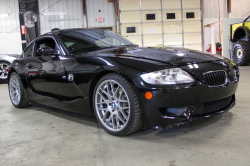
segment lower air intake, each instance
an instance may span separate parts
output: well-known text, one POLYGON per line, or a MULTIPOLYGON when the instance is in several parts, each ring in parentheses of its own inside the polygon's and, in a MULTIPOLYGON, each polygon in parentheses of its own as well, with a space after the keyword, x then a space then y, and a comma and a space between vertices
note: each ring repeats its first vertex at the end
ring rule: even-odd
POLYGON ((204 102, 203 109, 200 109, 195 112, 194 116, 197 116, 209 114, 216 112, 224 108, 229 106, 231 104, 232 100, 232 96, 219 100, 205 103, 204 102))

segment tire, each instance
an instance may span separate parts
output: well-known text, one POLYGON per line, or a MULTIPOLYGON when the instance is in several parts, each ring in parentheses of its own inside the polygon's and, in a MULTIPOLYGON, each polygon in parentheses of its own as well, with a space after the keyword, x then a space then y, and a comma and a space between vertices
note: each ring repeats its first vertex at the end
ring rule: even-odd
POLYGON ((21 81, 17 73, 16 72, 12 72, 14 73, 11 73, 8 84, 9 89, 9 93, 10 99, 13 105, 17 108, 22 108, 28 106, 29 106, 29 104, 26 98, 23 86, 21 81))
POLYGON ((143 124, 143 120, 141 112, 138 98, 133 88, 129 82, 125 78, 118 74, 112 74, 108 74, 102 77, 97 83, 94 90, 93 99, 93 104, 94 112, 98 121, 105 130, 109 134, 117 136, 123 136, 131 134, 141 129, 143 124))
POLYGON ((233 47, 232 54, 232 58, 234 62, 235 63, 239 66, 245 66, 249 65, 250 61, 250 51, 249 46, 250 48, 250 42, 241 40, 240 40, 236 42, 233 47))
POLYGON ((6 83, 7 83, 8 70, 10 66, 10 63, 6 62, 0 61, 0 81, 6 83))

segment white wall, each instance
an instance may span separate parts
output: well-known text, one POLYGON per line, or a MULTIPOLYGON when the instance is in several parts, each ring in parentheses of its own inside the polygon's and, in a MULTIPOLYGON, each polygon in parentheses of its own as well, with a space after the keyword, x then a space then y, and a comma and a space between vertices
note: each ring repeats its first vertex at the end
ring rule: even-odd
MULTIPOLYGON (((71 28, 80 28, 84 26, 83 11, 83 7, 82 0, 60 0, 62 1, 54 0, 39 0, 39 7, 40 13, 45 12, 52 12, 67 11, 70 13, 67 15, 46 16, 40 15, 40 22, 41 34, 48 33, 51 29, 56 28, 64 29, 71 28)), ((6 0, 0 0, 0 13, 10 13, 8 17, 0 17, 0 54, 21 54, 22 50, 22 46, 20 33, 19 12, 19 7, 18 0, 11 0, 7 1, 8 6, 6 4, 6 0)))
MULTIPOLYGON (((227 0, 219 0, 219 4, 218 5, 218 0, 203 0, 204 15, 203 13, 204 18, 218 18, 219 16, 219 5, 220 7, 220 17, 223 18, 227 17, 228 16, 227 14, 227 10, 226 8, 227 4, 227 0)), ((239 1, 241 0, 237 0, 239 1)))
MULTIPOLYGON (((218 0, 203 0, 203 12, 204 10, 203 17, 203 22, 204 26, 212 23, 219 22, 219 14, 220 16, 220 21, 222 21, 222 19, 228 17, 226 6, 227 6, 226 0, 219 0, 219 2, 218 4, 218 0)), ((206 50, 209 48, 209 44, 213 44, 211 42, 211 28, 209 27, 204 27, 204 50, 206 50)), ((221 22, 221 33, 219 30, 219 23, 215 23, 217 24, 214 24, 215 34, 215 41, 216 43, 219 42, 223 45, 223 27, 221 22), (219 39, 219 34, 221 34, 221 42, 219 39)))
POLYGON ((88 20, 88 26, 89 28, 94 27, 111 27, 115 26, 116 22, 116 16, 115 11, 114 2, 110 2, 107 0, 86 0, 87 16, 88 20), (104 21, 103 22, 99 22, 97 21, 98 17, 103 17, 104 19, 104 21))
POLYGON ((19 14, 18 1, 16 0, 11 0, 7 1, 7 5, 5 0, 0 0, 0 13, 10 13, 9 16, 10 17, 0 17, 0 54, 20 54, 22 51, 21 39, 20 35, 19 22, 19 17, 18 12, 19 14))
POLYGON ((83 1, 81 0, 60 0, 62 1, 54 0, 39 0, 40 23, 41 33, 42 34, 51 31, 51 29, 56 28, 64 29, 75 28, 80 28, 84 27, 83 8, 83 1), (69 14, 61 15, 49 15, 51 16, 45 15, 41 15, 41 13, 52 12, 63 12, 61 11, 68 12, 69 12, 69 14))
POLYGON ((250 1, 248 0, 231 0, 231 17, 234 18, 238 18, 243 17, 245 18, 249 16, 250 14, 250 1))
MULTIPOLYGON (((211 44, 211 27, 204 27, 204 48, 205 52, 209 47, 209 44, 211 44)), ((205 25, 213 23, 218 21, 218 18, 204 18, 203 22, 204 24, 205 25)), ((218 23, 214 25, 215 29, 215 41, 218 42, 219 42, 219 25, 218 23)), ((222 31, 222 28, 221 29, 222 31)))

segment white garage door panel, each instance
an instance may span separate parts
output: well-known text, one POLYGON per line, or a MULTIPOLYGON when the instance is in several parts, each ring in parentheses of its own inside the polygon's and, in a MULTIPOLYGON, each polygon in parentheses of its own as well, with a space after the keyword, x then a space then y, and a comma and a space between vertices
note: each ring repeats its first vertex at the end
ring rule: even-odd
POLYGON ((138 0, 120 0, 120 9, 121 11, 128 10, 140 10, 140 1, 138 0))
MULTIPOLYGON (((133 42, 137 44, 141 45, 145 47, 150 46, 154 47, 159 46, 168 46, 192 48, 195 49, 202 50, 202 24, 201 13, 202 9, 200 5, 201 0, 121 0, 120 9, 120 18, 121 34, 126 37, 133 42), (136 33, 127 33, 127 27, 136 27, 136 33), (151 20, 147 20, 147 14, 155 14, 155 19, 151 20), (190 18, 187 18, 187 13, 189 13, 188 16, 190 18), (168 14, 170 14, 168 18, 168 14)), ((153 17, 149 18, 152 19, 153 17)))
POLYGON ((122 29, 121 34, 124 36, 133 35, 131 36, 136 35, 141 35, 142 33, 141 28, 141 24, 123 24, 121 25, 122 29), (135 27, 136 32, 134 33, 127 33, 127 27, 135 27))
POLYGON ((140 11, 133 11, 131 12, 121 12, 121 23, 128 23, 135 22, 133 23, 139 22, 137 23, 141 22, 141 16, 140 11))
POLYGON ((201 32, 201 22, 200 21, 196 21, 194 22, 185 22, 183 23, 184 29, 184 33, 191 32, 201 32))
POLYGON ((164 33, 182 33, 182 22, 173 22, 171 23, 170 22, 162 24, 164 25, 164 33))
POLYGON ((157 10, 155 9, 160 10, 161 8, 161 1, 159 0, 153 0, 154 5, 152 5, 152 0, 142 0, 142 10, 157 10))
POLYGON ((142 11, 143 21, 144 22, 160 22, 162 18, 161 13, 161 11, 142 11), (147 20, 146 17, 147 14, 155 14, 155 20, 147 20))
POLYGON ((188 21, 197 20, 201 20, 201 14, 200 9, 195 9, 191 10, 183 10, 183 21, 188 21), (195 18, 186 18, 186 13, 191 13, 189 12, 193 12, 195 16, 195 18))
POLYGON ((161 45, 162 47, 162 35, 148 35, 150 36, 146 36, 142 37, 144 38, 144 46, 146 47, 150 46, 154 47, 159 46, 161 45))
POLYGON ((135 44, 139 44, 137 45, 142 46, 142 37, 140 36, 125 36, 125 38, 135 44))
POLYGON ((183 0, 182 3, 182 7, 185 8, 200 8, 200 0, 183 0))
POLYGON ((162 24, 160 23, 144 23, 143 26, 143 34, 162 34, 162 24))
POLYGON ((181 9, 181 1, 179 0, 162 0, 162 5, 163 9, 181 9))
POLYGON ((184 48, 192 49, 197 50, 202 50, 202 45, 200 44, 196 44, 198 45, 185 45, 184 48))
POLYGON ((164 45, 167 46, 182 46, 182 34, 165 34, 164 37, 164 45))
POLYGON ((184 34, 184 42, 185 46, 187 44, 199 44, 200 43, 201 45, 201 33, 192 33, 190 34, 184 34))
POLYGON ((177 21, 181 21, 182 20, 181 17, 181 10, 164 10, 163 13, 163 21, 166 22, 177 21), (167 13, 175 13, 175 19, 167 19, 167 13))

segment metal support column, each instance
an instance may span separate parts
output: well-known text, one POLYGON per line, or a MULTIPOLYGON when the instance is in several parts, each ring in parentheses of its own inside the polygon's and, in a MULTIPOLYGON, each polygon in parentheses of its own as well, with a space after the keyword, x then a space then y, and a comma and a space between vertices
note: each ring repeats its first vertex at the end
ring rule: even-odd
POLYGON ((204 30, 203 17, 203 0, 200 0, 201 16, 201 24, 202 38, 202 51, 204 52, 205 51, 204 48, 205 48, 204 43, 204 30))
POLYGON ((162 21, 161 19, 162 25, 162 39, 163 45, 161 46, 165 46, 164 35, 164 28, 163 15, 163 11, 162 0, 161 1, 161 11, 162 19, 161 17, 162 21))
POLYGON ((184 32, 183 19, 183 9, 182 0, 180 0, 181 2, 181 14, 182 28, 182 46, 184 49, 184 32))
POLYGON ((142 9, 142 0, 140 0, 140 7, 141 21, 141 31, 142 35, 141 33, 142 39, 142 46, 144 47, 143 33, 143 22, 142 9))

